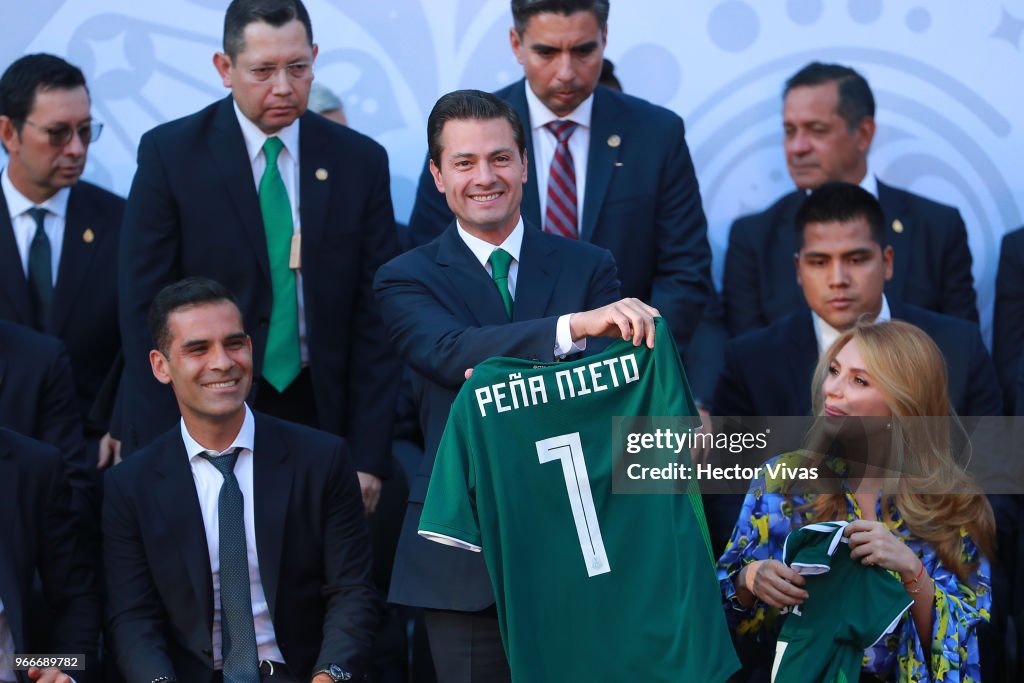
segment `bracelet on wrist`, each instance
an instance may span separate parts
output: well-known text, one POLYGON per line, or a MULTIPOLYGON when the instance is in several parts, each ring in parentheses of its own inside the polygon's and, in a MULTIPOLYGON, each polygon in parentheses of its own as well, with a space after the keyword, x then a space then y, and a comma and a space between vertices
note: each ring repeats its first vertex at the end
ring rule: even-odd
POLYGON ((901 582, 908 592, 913 595, 920 593, 921 589, 919 582, 924 573, 925 568, 923 561, 920 561, 920 568, 917 574, 913 579, 901 582), (916 586, 912 589, 910 587, 912 586, 916 586))

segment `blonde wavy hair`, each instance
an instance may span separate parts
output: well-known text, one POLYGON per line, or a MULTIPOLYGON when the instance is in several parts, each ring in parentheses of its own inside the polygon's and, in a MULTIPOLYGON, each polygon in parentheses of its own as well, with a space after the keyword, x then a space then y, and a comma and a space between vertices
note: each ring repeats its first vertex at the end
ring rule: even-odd
MULTIPOLYGON (((944 421, 920 419, 930 417, 952 417, 953 425, 960 426, 949 402, 945 361, 934 341, 918 327, 902 321, 888 321, 880 323, 860 322, 840 335, 819 360, 812 381, 812 404, 817 414, 822 416, 824 407, 824 383, 832 363, 842 348, 852 341, 856 343, 865 366, 891 412, 890 460, 900 472, 912 474, 888 479, 883 493, 898 512, 911 534, 933 546, 943 564, 963 580, 974 567, 965 565, 961 557, 961 532, 965 529, 982 553, 992 559, 994 550, 995 522, 990 504, 967 472, 955 462, 950 449, 950 430, 944 421)), ((841 491, 817 494, 811 505, 817 521, 841 519, 847 512, 847 503, 841 491)), ((891 505, 882 505, 888 517, 891 505)))

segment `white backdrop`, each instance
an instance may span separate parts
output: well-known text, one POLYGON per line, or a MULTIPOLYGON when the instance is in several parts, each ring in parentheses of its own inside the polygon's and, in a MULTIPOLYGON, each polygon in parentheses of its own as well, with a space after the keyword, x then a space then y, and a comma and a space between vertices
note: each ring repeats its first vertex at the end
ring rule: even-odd
MULTIPOLYGON (((876 94, 878 131, 870 161, 872 171, 883 180, 960 207, 968 226, 984 327, 989 326, 1000 235, 1023 223, 1024 193, 1021 160, 1024 155, 1024 0, 612 0, 607 56, 614 61, 626 91, 671 108, 684 117, 708 217, 717 280, 731 219, 764 207, 791 188, 781 148, 780 93, 784 80, 812 58, 850 64, 866 75, 876 94)), ((493 90, 521 76, 506 39, 511 20, 507 0, 307 0, 319 49, 317 79, 343 96, 351 125, 379 140, 389 150, 396 216, 403 221, 412 209, 416 179, 425 154, 425 118, 438 95, 461 86, 493 90)), ((108 126, 93 150, 85 177, 124 195, 129 190, 139 136, 154 125, 191 112, 225 94, 210 59, 219 45, 226 0, 0 0, 4 36, 0 44, 0 66, 27 52, 46 51, 62 55, 83 68, 93 93, 94 115, 108 126)))

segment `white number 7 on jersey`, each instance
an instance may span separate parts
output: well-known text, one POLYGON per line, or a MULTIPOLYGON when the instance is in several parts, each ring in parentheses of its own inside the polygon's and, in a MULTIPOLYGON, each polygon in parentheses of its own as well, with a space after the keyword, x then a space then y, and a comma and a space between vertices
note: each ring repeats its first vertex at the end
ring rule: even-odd
POLYGON ((597 517, 579 433, 579 432, 557 436, 537 441, 536 446, 540 464, 560 459, 572 513, 589 577, 611 572, 597 517))

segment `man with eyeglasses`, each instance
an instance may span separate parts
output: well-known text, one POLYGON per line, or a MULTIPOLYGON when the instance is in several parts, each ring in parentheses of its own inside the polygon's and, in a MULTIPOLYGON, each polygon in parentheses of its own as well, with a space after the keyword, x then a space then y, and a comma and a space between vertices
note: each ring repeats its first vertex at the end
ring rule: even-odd
POLYGON ((121 348, 117 317, 117 248, 125 200, 81 179, 90 144, 99 138, 103 125, 92 118, 90 95, 82 71, 58 56, 32 53, 13 62, 0 79, 0 139, 10 158, 0 177, 0 289, 0 317, 63 339, 69 355, 77 393, 75 407, 84 421, 89 463, 108 462, 116 445, 110 440, 105 419, 94 416, 92 408, 121 348))
POLYGON ((163 286, 189 275, 214 277, 237 294, 246 328, 252 334, 256 380, 252 397, 255 408, 281 418, 311 425, 349 438, 368 512, 373 509, 388 464, 397 362, 390 356, 373 298, 372 279, 377 267, 398 252, 386 154, 372 139, 306 111, 317 51, 307 10, 300 0, 234 0, 226 10, 223 50, 212 60, 230 96, 196 113, 148 131, 140 142, 137 171, 129 197, 122 237, 120 280, 122 333, 125 339, 125 372, 120 401, 125 408, 125 451, 143 446, 172 425, 177 415, 172 393, 154 380, 147 361, 151 344, 145 322, 150 301, 163 286))

